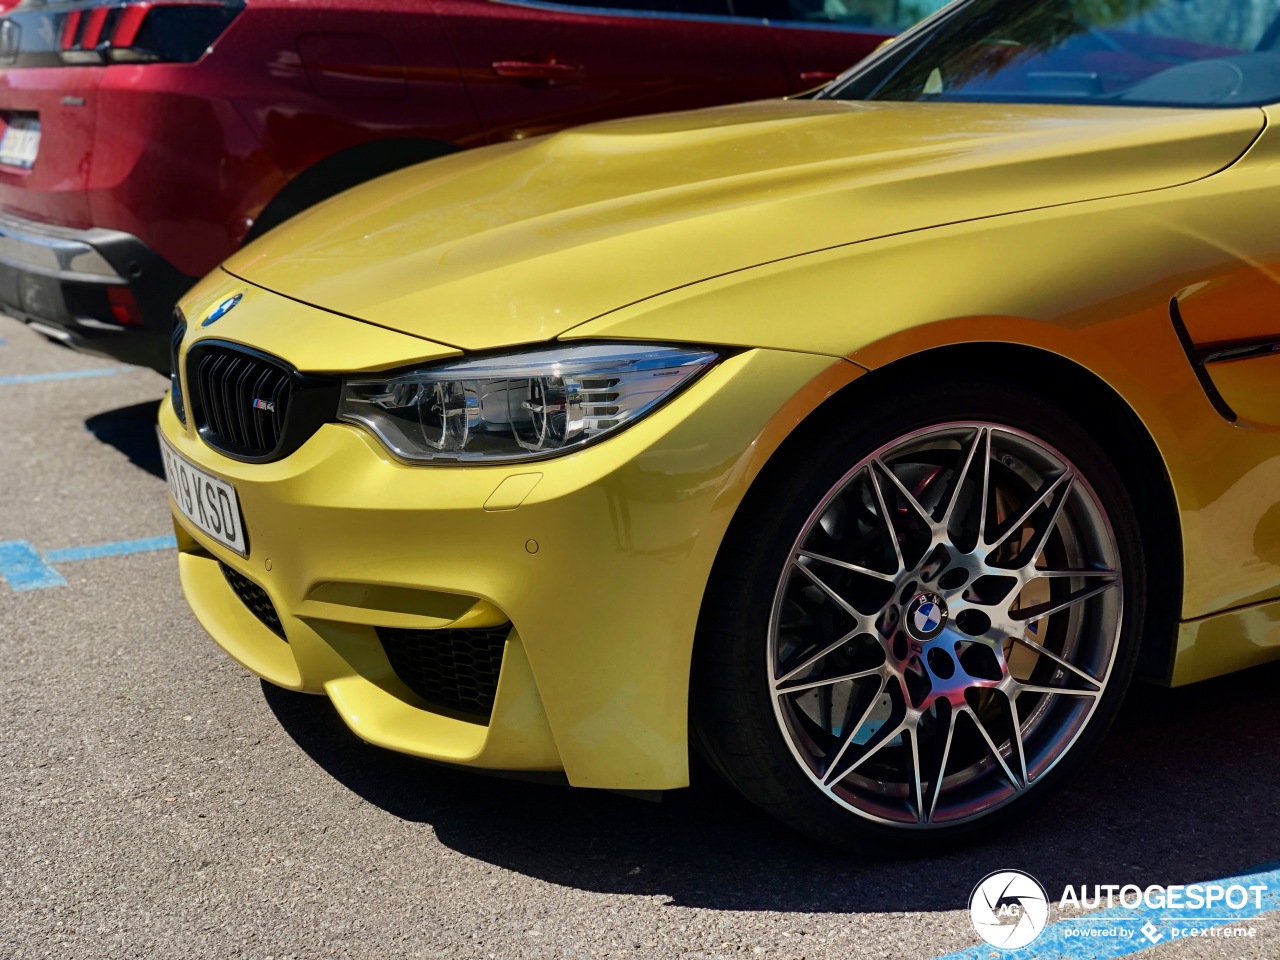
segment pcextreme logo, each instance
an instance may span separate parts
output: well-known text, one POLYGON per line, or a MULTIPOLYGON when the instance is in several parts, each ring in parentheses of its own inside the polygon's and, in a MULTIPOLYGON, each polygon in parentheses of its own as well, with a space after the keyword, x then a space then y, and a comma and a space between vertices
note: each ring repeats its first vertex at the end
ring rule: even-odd
POLYGON ((1048 896, 1040 883, 1028 874, 1015 870, 995 871, 984 878, 975 886, 970 898, 970 917, 974 929, 985 942, 999 948, 1013 950, 1029 945, 1039 938, 1047 924, 1049 909, 1048 896))

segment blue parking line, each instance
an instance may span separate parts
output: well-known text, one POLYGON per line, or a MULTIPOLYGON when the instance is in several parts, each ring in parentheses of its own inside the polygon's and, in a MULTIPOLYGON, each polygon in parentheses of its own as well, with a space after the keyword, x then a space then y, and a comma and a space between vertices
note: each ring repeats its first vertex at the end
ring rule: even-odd
MULTIPOLYGON (((1097 910, 1063 918, 1047 927, 1039 938, 1028 946, 1012 950, 1000 949, 984 944, 939 957, 934 960, 1045 960, 1049 958, 1086 957, 1096 960, 1124 957, 1181 939, 1173 936, 1173 929, 1193 928, 1202 930, 1242 924, 1255 916, 1280 910, 1280 866, 1269 864, 1251 873, 1203 883, 1212 884, 1267 887, 1260 895, 1260 903, 1251 897, 1243 908, 1229 910, 1219 905, 1195 910, 1184 907, 1174 909, 1132 908, 1117 907, 1097 910), (1124 936, 1082 937, 1075 934, 1084 924, 1126 932, 1124 936), (1153 929, 1150 938, 1142 930, 1148 923, 1153 929)), ((1213 937, 1201 935, 1195 939, 1213 941, 1213 937)))
POLYGON ((125 368, 118 367, 114 368, 104 368, 34 374, 18 375, 0 377, 0 385, 9 385, 75 379, 101 377, 112 375, 122 372, 125 368))
POLYGON ((172 535, 153 538, 120 541, 84 547, 66 548, 45 553, 44 560, 49 563, 59 563, 126 555, 135 553, 156 551, 177 548, 176 538, 172 535))
POLYGON ((67 585, 66 579, 52 564, 128 555, 176 548, 176 538, 169 536, 119 541, 87 546, 58 549, 41 554, 28 541, 14 541, 0 542, 0 579, 6 580, 13 591, 26 591, 67 585))
POLYGON ((0 577, 6 580, 13 591, 22 591, 60 586, 67 583, 64 577, 54 569, 46 564, 38 552, 27 541, 11 541, 0 543, 0 577))

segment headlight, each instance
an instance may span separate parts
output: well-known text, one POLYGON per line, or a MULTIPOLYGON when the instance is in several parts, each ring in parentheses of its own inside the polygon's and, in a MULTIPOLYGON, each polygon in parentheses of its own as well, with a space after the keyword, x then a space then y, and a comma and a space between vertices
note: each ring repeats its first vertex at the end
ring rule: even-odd
POLYGON ((368 427, 398 457, 408 461, 498 463, 540 458, 575 449, 633 423, 719 358, 714 352, 692 348, 619 343, 556 347, 448 363, 388 378, 350 378, 344 383, 339 418, 368 427))

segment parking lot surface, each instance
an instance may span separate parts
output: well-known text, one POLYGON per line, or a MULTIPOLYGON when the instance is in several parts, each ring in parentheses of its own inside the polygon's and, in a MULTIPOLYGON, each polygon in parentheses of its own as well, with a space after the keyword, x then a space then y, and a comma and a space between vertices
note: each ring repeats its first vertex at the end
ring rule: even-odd
MULTIPOLYGON (((165 379, 53 346, 15 321, 0 317, 0 946, 2 957, 441 957, 918 958, 983 956, 967 910, 970 893, 983 875, 1007 867, 1033 873, 1054 901, 1066 884, 1190 884, 1273 870, 1279 858, 1280 669, 1266 668, 1181 691, 1137 688, 1104 749, 1069 791, 1054 796, 1031 822, 973 849, 907 862, 866 861, 827 854, 763 817, 698 769, 694 787, 655 803, 604 793, 516 782, 433 766, 367 746, 348 732, 325 700, 267 688, 219 651, 191 617, 179 591, 167 501, 152 422, 165 379)), ((1280 912, 1251 917, 1253 939, 1081 944, 1050 938, 1017 956, 1280 957, 1280 912)))

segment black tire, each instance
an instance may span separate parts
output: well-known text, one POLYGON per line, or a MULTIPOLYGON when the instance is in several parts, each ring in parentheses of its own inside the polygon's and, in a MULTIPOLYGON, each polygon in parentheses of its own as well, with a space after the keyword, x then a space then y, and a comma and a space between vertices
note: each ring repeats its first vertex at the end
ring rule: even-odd
POLYGON ((973 378, 958 377, 883 396, 856 409, 820 412, 762 473, 736 516, 717 559, 704 600, 695 648, 691 693, 691 735, 694 746, 723 778, 767 813, 825 845, 863 854, 898 857, 922 855, 981 839, 1023 815, 1062 784, 1096 748, 1115 717, 1131 679, 1148 609, 1142 532, 1126 488, 1104 449, 1063 411, 1028 391, 973 378), (955 421, 980 421, 1007 426, 1040 438, 1065 455, 1088 484, 1110 523, 1121 566, 1122 616, 1109 678, 1094 710, 1060 759, 1012 800, 975 819, 923 828, 892 825, 856 813, 821 789, 793 753, 774 710, 768 639, 775 594, 800 532, 825 496, 866 456, 912 431, 955 421))

